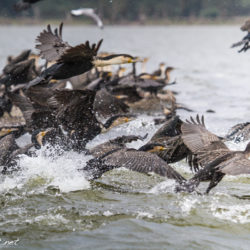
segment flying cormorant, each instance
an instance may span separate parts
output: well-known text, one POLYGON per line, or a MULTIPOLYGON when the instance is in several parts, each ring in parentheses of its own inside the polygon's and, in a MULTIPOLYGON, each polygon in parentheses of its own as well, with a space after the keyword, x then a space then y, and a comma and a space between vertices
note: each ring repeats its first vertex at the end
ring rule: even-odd
POLYGON ((198 186, 201 181, 208 181, 209 179, 210 183, 206 191, 206 194, 221 181, 223 177, 227 174, 231 175, 250 174, 250 160, 247 158, 250 157, 250 144, 249 142, 244 151, 232 151, 223 143, 219 137, 212 133, 208 131, 205 127, 204 120, 204 116, 200 119, 197 114, 196 121, 192 118, 187 123, 183 123, 181 128, 182 132, 182 137, 185 144, 197 158, 199 163, 203 168, 198 171, 195 176, 182 186, 178 187, 177 190, 183 190, 191 192, 198 186))
POLYGON ((60 80, 61 79, 67 79, 72 77, 78 75, 82 74, 90 70, 94 67, 103 67, 108 65, 117 64, 131 63, 136 62, 141 60, 126 54, 120 54, 112 55, 104 57, 97 57, 97 53, 100 47, 103 40, 102 39, 96 44, 90 45, 89 41, 87 41, 83 44, 78 45, 74 47, 70 46, 67 42, 62 41, 62 30, 63 24, 61 24, 58 32, 57 28, 53 33, 49 24, 46 31, 45 29, 37 38, 37 40, 40 44, 36 45, 36 48, 40 50, 40 56, 48 61, 55 61, 55 63, 47 69, 42 72, 40 77, 38 77, 29 83, 27 87, 28 88, 31 86, 36 85, 43 82, 47 82, 52 79, 60 80))

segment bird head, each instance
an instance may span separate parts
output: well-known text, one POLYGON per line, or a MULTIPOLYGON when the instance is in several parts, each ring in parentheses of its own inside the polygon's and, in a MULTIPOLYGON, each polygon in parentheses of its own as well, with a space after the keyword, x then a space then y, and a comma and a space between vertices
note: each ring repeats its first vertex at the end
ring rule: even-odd
POLYGON ((110 129, 114 127, 118 126, 122 124, 127 123, 133 120, 134 118, 135 120, 135 116, 134 115, 130 115, 129 114, 125 115, 117 115, 113 116, 106 121, 104 125, 103 123, 103 128, 102 132, 105 132, 110 129))
POLYGON ((96 67, 103 67, 109 65, 113 65, 124 64, 131 63, 142 62, 142 59, 138 57, 132 57, 131 55, 125 54, 113 54, 115 55, 111 55, 104 57, 96 57, 93 62, 93 63, 95 66, 96 67))
POLYGON ((155 153, 167 150, 167 149, 164 145, 157 143, 150 143, 148 144, 147 144, 143 146, 140 148, 139 149, 140 151, 144 151, 152 153, 155 153))
POLYGON ((15 128, 8 127, 10 128, 6 127, 4 127, 0 129, 0 137, 2 137, 11 133, 18 132, 19 129, 14 127, 15 128))
POLYGON ((32 137, 31 139, 37 149, 41 148, 48 140, 51 135, 52 137, 54 132, 55 132, 53 128, 49 128, 45 130, 40 131, 42 130, 37 130, 32 133, 32 137))

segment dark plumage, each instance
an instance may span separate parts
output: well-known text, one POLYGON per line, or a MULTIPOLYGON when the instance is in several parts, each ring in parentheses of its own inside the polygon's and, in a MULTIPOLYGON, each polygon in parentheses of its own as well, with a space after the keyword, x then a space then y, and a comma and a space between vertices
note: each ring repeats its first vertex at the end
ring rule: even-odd
POLYGON ((18 1, 14 6, 14 9, 17 11, 22 11, 30 8, 32 4, 33 4, 39 1, 43 1, 41 0, 22 0, 18 1))
POLYGON ((35 59, 28 59, 14 64, 10 64, 6 69, 5 67, 5 73, 0 80, 0 83, 3 84, 8 87, 12 85, 15 85, 25 83, 32 80, 33 79, 37 76, 37 73, 35 67, 35 59))
POLYGON ((194 160, 194 159, 190 158, 191 156, 191 152, 183 142, 181 135, 181 126, 183 122, 180 120, 179 116, 175 116, 165 122, 160 129, 156 132, 148 143, 140 148, 140 150, 143 150, 148 144, 157 143, 163 145, 165 149, 164 150, 160 150, 153 152, 168 163, 173 163, 181 160, 187 157, 188 157, 190 161, 190 165, 196 167, 194 160))
POLYGON ((121 149, 124 148, 126 143, 129 143, 133 141, 146 139, 144 138, 146 137, 137 136, 133 136, 123 136, 115 138, 94 147, 89 150, 88 149, 88 154, 90 154, 96 158, 99 158, 107 154, 108 153, 117 149, 121 149))
POLYGON ((73 133, 75 140, 80 140, 84 144, 88 141, 92 139, 101 132, 101 128, 100 124, 96 118, 93 108, 95 97, 95 92, 90 90, 55 90, 54 94, 48 101, 49 105, 55 109, 56 120, 58 124, 62 125, 65 130, 69 133, 73 133))
POLYGON ((120 125, 128 122, 135 118, 135 116, 134 115, 126 114, 120 114, 122 115, 117 115, 111 116, 103 125, 102 123, 103 128, 103 132, 105 132, 105 128, 107 130, 120 125))
POLYGON ((62 41, 62 30, 63 24, 61 24, 58 32, 57 28, 53 33, 49 24, 46 31, 45 29, 37 38, 38 43, 35 47, 40 50, 40 56, 50 62, 55 61, 55 63, 50 67, 42 72, 41 76, 37 78, 33 81, 29 83, 29 87, 35 85, 45 81, 46 82, 51 79, 66 79, 83 73, 88 71, 94 67, 93 61, 101 45, 102 41, 101 39, 97 44, 90 45, 88 40, 85 44, 82 44, 72 47, 66 42, 62 41))
POLYGON ((3 73, 7 74, 10 70, 10 67, 13 67, 11 66, 20 62, 24 61, 28 59, 31 53, 31 50, 25 50, 23 51, 19 54, 19 55, 15 57, 11 56, 8 57, 8 61, 7 65, 3 68, 3 73))
POLYGON ((121 100, 118 99, 112 95, 106 90, 104 89, 102 89, 96 92, 96 94, 94 104, 94 109, 99 116, 104 117, 104 118, 109 117, 112 115, 123 114, 128 112, 129 111, 129 107, 121 100))
POLYGON ((29 144, 22 148, 19 148, 15 141, 15 137, 14 134, 9 134, 0 139, 0 166, 4 166, 1 172, 3 174, 9 173, 15 170, 16 164, 15 160, 17 159, 18 155, 27 153, 29 149, 33 147, 33 144, 29 144))
POLYGON ((10 114, 12 107, 13 106, 11 100, 7 97, 8 96, 4 94, 1 98, 0 96, 0 116, 1 118, 4 114, 4 112, 8 112, 6 113, 10 114))
POLYGON ((250 40, 250 33, 248 32, 246 36, 244 36, 242 40, 236 43, 232 44, 231 48, 238 47, 242 45, 244 46, 238 51, 239 53, 243 51, 244 52, 245 52, 250 48, 249 44, 250 40))
POLYGON ((171 179, 175 179, 177 182, 181 183, 186 180, 164 161, 156 155, 146 152, 140 151, 133 149, 117 148, 107 153, 103 156, 89 161, 87 165, 83 170, 87 170, 90 174, 93 179, 99 178, 104 173, 115 168, 124 167, 129 169, 133 171, 144 173, 148 173, 153 172, 160 175, 171 179))
POLYGON ((236 43, 232 44, 231 48, 237 47, 243 45, 243 47, 237 52, 242 52, 242 51, 246 52, 250 47, 249 45, 250 39, 250 20, 247 20, 244 25, 241 26, 241 30, 243 31, 247 31, 247 35, 243 37, 244 38, 240 41, 236 43))
POLYGON ((234 140, 236 142, 245 141, 250 139, 250 122, 244 122, 246 123, 241 123, 234 126, 230 129, 226 136, 226 138, 230 140, 234 140))
POLYGON ((1 138, 9 134, 13 134, 15 138, 17 138, 24 134, 25 132, 25 130, 23 125, 18 125, 20 126, 16 125, 18 126, 6 126, 0 127, 0 138, 1 138))
POLYGON ((214 134, 210 132, 205 128, 204 119, 202 116, 201 120, 197 115, 196 122, 193 118, 187 123, 183 123, 181 129, 183 134, 182 137, 184 142, 189 149, 197 156, 198 162, 203 168, 190 180, 182 187, 179 188, 182 190, 193 191, 195 187, 199 185, 200 181, 211 180, 206 192, 208 193, 213 187, 215 187, 225 174, 233 175, 246 174, 250 174, 250 160, 247 159, 250 155, 250 142, 246 147, 245 151, 233 151, 229 150, 225 144, 221 141, 219 137, 214 134))
POLYGON ((31 131, 39 129, 43 129, 53 127, 57 127, 55 117, 52 111, 49 107, 44 107, 40 105, 36 104, 33 104, 27 96, 19 94, 13 93, 8 93, 8 96, 15 105, 19 107, 22 112, 24 118, 26 122, 26 129, 27 131, 31 131))
POLYGON ((57 128, 48 128, 44 130, 36 130, 32 132, 32 135, 31 140, 35 147, 38 149, 47 144, 48 144, 54 147, 54 146, 58 145, 61 148, 67 149, 68 143, 67 144, 68 141, 66 137, 63 133, 59 127, 57 128))

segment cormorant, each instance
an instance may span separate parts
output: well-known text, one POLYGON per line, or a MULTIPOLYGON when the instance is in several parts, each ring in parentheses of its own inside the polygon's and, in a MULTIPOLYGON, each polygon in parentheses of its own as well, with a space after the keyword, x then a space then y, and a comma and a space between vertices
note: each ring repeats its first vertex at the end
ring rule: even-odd
POLYGON ((44 130, 39 129, 32 132, 32 135, 31 140, 35 147, 35 148, 39 149, 40 148, 46 144, 48 144, 53 146, 57 145, 61 148, 67 149, 68 143, 69 142, 68 139, 63 133, 59 127, 57 128, 48 128, 44 130))
MULTIPOLYGON (((104 173, 115 168, 124 167, 129 169, 133 171, 144 173, 149 173, 153 172, 162 176, 175 180, 179 183, 182 183, 186 180, 164 161, 156 155, 149 152, 139 151, 134 149, 130 149, 122 147, 119 147, 112 150, 97 158, 91 159, 83 169, 89 173, 91 178, 94 179, 101 177, 104 173)), ((152 148, 147 148, 148 151, 155 149, 153 148, 159 145, 152 145, 152 148)))
POLYGON ((159 64, 159 69, 153 72, 152 74, 153 76, 157 76, 163 78, 164 78, 165 66, 165 62, 164 64, 163 62, 159 64))
POLYGON ((15 141, 15 137, 14 134, 9 134, 0 139, 0 166, 4 166, 1 172, 3 174, 10 173, 16 170, 16 163, 15 161, 20 154, 25 154, 34 146, 33 143, 27 145, 22 148, 18 147, 18 146, 15 141))
POLYGON ((107 142, 105 142, 94 147, 90 149, 89 149, 87 153, 92 155, 93 157, 98 158, 99 158, 107 154, 107 153, 117 149, 121 149, 124 148, 126 143, 129 143, 133 141, 139 140, 143 140, 146 138, 147 134, 144 137, 131 135, 127 136, 123 136, 117 137, 114 139, 112 139, 107 142))
POLYGON ((39 129, 43 129, 53 127, 57 127, 57 126, 54 114, 51 109, 47 106, 38 105, 38 103, 32 103, 28 97, 23 94, 12 93, 8 93, 8 96, 13 103, 14 104, 18 107, 19 107, 21 111, 26 122, 25 130, 29 131, 33 131, 39 129))
POLYGON ((26 50, 22 51, 19 55, 15 57, 11 56, 8 56, 7 60, 7 64, 6 65, 3 69, 3 73, 7 74, 10 70, 9 71, 9 67, 11 67, 11 65, 16 64, 18 63, 26 60, 29 59, 30 53, 31 55, 31 50, 26 50))
POLYGON ((217 185, 226 174, 233 175, 246 174, 250 174, 250 160, 247 158, 250 157, 250 144, 249 142, 244 151, 233 151, 229 150, 227 146, 223 143, 219 137, 212 133, 208 131, 205 127, 204 120, 204 116, 200 119, 197 114, 196 121, 192 118, 187 123, 183 123, 181 128, 182 134, 182 138, 186 146, 197 156, 198 162, 203 168, 196 173, 195 176, 182 186, 179 187, 178 190, 183 190, 191 192, 198 186, 201 181, 205 181, 210 180, 210 183, 205 193, 209 193, 210 190, 217 185))
POLYGON ((14 6, 14 8, 16 11, 20 11, 28 9, 32 6, 31 5, 39 1, 42 1, 40 0, 22 0, 18 1, 14 6))
POLYGON ((250 139, 250 122, 244 122, 246 123, 241 123, 236 125, 231 128, 225 137, 230 140, 234 140, 236 142, 245 141, 250 139))
POLYGON ((88 40, 83 44, 78 45, 74 47, 70 46, 67 42, 62 41, 62 30, 63 24, 61 23, 58 32, 57 28, 53 33, 49 24, 46 31, 45 29, 37 38, 37 40, 40 44, 36 45, 36 48, 40 50, 40 56, 48 61, 56 61, 54 64, 42 72, 40 77, 38 77, 29 83, 27 89, 31 86, 39 84, 43 82, 47 82, 52 79, 60 80, 70 78, 74 76, 82 74, 90 70, 94 67, 101 67, 114 64, 118 64, 131 63, 136 62, 141 60, 126 54, 120 54, 112 55, 105 57, 97 57, 97 53, 100 47, 103 40, 102 39, 96 44, 90 45, 88 40))
POLYGON ((25 83, 30 81, 36 77, 37 77, 37 72, 35 66, 35 59, 27 59, 14 64, 12 63, 6 67, 4 69, 5 74, 1 77, 0 82, 0 83, 5 85, 7 87, 14 85, 25 83))
POLYGON ((237 52, 242 52, 242 51, 246 52, 250 47, 249 45, 250 39, 250 20, 247 20, 244 25, 241 26, 241 30, 243 31, 247 31, 247 35, 243 37, 244 38, 240 41, 236 43, 232 44, 231 48, 237 47, 243 45, 243 47, 237 52))
POLYGON ((188 163, 192 166, 195 165, 194 159, 191 158, 191 152, 183 142, 181 135, 181 130, 182 120, 180 120, 179 116, 173 116, 173 117, 167 120, 156 132, 152 137, 149 142, 140 148, 139 150, 143 150, 151 144, 158 144, 164 146, 165 150, 155 150, 154 153, 158 155, 161 158, 168 163, 172 163, 177 162, 185 158, 187 158, 190 162, 188 163))
POLYGON ((94 104, 94 110, 96 111, 97 115, 105 118, 116 115, 120 114, 124 114, 129 112, 129 108, 123 101, 118 99, 107 91, 108 90, 104 89, 104 88, 96 92, 96 94, 94 104))
POLYGON ((9 134, 13 134, 15 138, 17 138, 24 134, 25 132, 25 130, 23 125, 18 125, 20 126, 16 125, 18 126, 6 126, 0 127, 0 138, 1 138, 9 134))

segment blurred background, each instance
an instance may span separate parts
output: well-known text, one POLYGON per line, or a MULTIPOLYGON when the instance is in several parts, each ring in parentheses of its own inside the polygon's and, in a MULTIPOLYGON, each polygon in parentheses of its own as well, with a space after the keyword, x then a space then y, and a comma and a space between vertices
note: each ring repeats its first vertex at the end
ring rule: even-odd
MULTIPOLYGON (((13 19, 19 22, 22 21, 32 23, 36 23, 46 19, 62 19, 66 18, 73 21, 70 16, 69 10, 82 7, 95 8, 106 24, 126 24, 131 23, 148 24, 152 23, 159 24, 164 24, 170 22, 180 22, 187 21, 191 23, 213 21, 226 21, 231 23, 237 21, 239 17, 246 16, 250 13, 250 0, 153 0, 142 0, 138 1, 130 0, 124 0, 120 1, 116 0, 71 0, 43 1, 39 2, 26 12, 16 13, 13 9, 13 5, 17 0, 0 0, 0 22, 3 23, 13 22, 13 19)), ((80 21, 85 20, 87 24, 91 22, 88 18, 84 17, 80 21)))
MULTIPOLYGON (((69 151, 53 157, 54 149, 45 147, 34 157, 21 157, 20 162, 20 172, 5 177, 0 174, 0 248, 37 249, 200 249, 249 249, 250 241, 250 205, 249 200, 250 181, 249 177, 229 177, 208 195, 186 194, 175 194, 173 182, 156 176, 148 176, 121 169, 107 174, 95 182, 89 182, 79 171, 89 159, 85 154, 69 151), (17 246, 2 245, 9 240, 18 241, 17 246)), ((11 56, 15 57, 25 50, 30 49, 36 53, 40 52, 35 49, 37 35, 50 23, 53 30, 63 21, 63 39, 73 46, 88 41, 95 43, 104 38, 100 52, 124 53, 145 58, 147 63, 136 65, 137 76, 142 72, 151 73, 158 69, 160 63, 175 68, 170 77, 170 82, 176 81, 175 85, 167 85, 165 89, 174 93, 178 104, 194 111, 190 113, 183 109, 178 109, 178 115, 184 120, 197 114, 205 116, 206 128, 223 137, 234 124, 250 121, 249 52, 238 53, 239 48, 230 48, 232 44, 241 40, 247 34, 240 30, 240 26, 250 17, 250 0, 43 0, 32 5, 30 9, 20 12, 14 12, 13 5, 19 0, 0 0, 0 75, 11 56), (79 8, 94 8, 103 20, 104 29, 100 29, 91 18, 84 16, 72 18, 69 11, 79 8)), ((88 146, 92 147, 119 136, 126 135, 148 135, 148 141, 160 125, 154 125, 154 119, 160 117, 158 112, 149 113, 145 112, 132 121, 97 136, 88 146)), ((192 176, 185 160, 171 165, 186 176, 192 176)), ((229 147, 236 150, 244 150, 246 142, 236 143, 230 142, 229 147)), ((132 66, 127 64, 125 74, 131 74, 132 66)), ((139 141, 131 147, 141 147, 146 141, 139 141)), ((204 192, 208 183, 204 183, 199 191, 204 192)), ((117 71, 117 66, 112 68, 113 72, 117 71)), ((40 64, 44 65, 44 61, 40 59, 40 64)))

